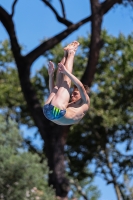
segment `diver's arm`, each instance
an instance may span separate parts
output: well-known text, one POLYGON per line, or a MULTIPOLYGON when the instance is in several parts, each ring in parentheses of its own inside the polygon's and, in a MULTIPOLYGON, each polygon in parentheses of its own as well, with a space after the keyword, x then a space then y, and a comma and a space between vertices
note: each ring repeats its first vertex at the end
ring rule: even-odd
POLYGON ((54 73, 53 75, 49 75, 49 87, 50 93, 51 93, 54 87, 54 73))
POLYGON ((54 67, 54 63, 50 61, 49 62, 48 67, 49 81, 49 87, 50 93, 51 93, 54 87, 54 72, 55 68, 54 67))
POLYGON ((81 97, 84 102, 88 104, 90 101, 85 89, 82 83, 81 82, 81 81, 68 71, 62 63, 59 63, 59 71, 64 74, 68 76, 70 78, 74 85, 76 85, 80 93, 81 97))

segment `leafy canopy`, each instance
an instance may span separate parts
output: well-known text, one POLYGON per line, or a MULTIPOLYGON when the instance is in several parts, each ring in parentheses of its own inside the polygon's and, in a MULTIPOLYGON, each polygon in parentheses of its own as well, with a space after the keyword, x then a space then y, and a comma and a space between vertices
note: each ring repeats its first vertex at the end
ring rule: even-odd
POLYGON ((40 163, 40 159, 38 155, 27 152, 23 145, 24 142, 21 136, 17 127, 17 124, 12 120, 10 119, 9 118, 7 122, 4 117, 0 114, 0 175, 0 199, 6 199, 11 200, 18 199, 22 200, 35 199, 39 198, 41 200, 47 199, 48 200, 54 200, 55 198, 54 191, 50 188, 48 187, 47 178, 48 171, 46 159, 43 163, 40 163))

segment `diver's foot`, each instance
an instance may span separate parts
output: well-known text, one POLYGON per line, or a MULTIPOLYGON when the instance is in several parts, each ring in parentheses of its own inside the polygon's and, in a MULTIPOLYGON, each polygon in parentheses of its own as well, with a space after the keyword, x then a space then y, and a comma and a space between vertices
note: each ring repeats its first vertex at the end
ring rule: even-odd
POLYGON ((71 50, 76 51, 78 46, 80 45, 80 43, 76 41, 73 42, 67 45, 67 46, 63 49, 68 51, 71 50))

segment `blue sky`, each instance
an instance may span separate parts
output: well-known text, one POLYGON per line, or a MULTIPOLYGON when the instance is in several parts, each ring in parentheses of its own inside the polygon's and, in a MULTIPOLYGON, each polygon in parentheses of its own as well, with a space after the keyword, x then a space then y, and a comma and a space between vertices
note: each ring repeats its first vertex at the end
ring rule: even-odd
MULTIPOLYGON (((19 43, 24 46, 24 55, 33 49, 39 44, 41 40, 52 37, 57 34, 66 29, 66 27, 55 20, 55 17, 51 10, 47 7, 44 4, 41 0, 19 0, 16 5, 15 12, 13 19, 15 23, 15 28, 19 43)), ((104 16, 102 27, 107 30, 109 34, 116 36, 120 33, 122 33, 126 36, 133 31, 133 12, 132 8, 128 7, 126 8, 121 5, 116 6, 104 16)), ((69 20, 75 23, 84 18, 90 15, 90 6, 88 0, 64 0, 66 9, 66 15, 69 20)), ((95 183, 99 188, 102 192, 102 197, 98 200, 117 200, 114 190, 112 185, 107 186, 105 182, 100 178, 96 177, 95 183)), ((79 29, 62 41, 63 45, 64 45, 76 39, 80 36, 86 36, 90 31, 90 23, 87 23, 79 29)), ((43 56, 41 56, 33 63, 32 68, 32 73, 35 73, 36 70, 42 66, 45 61, 43 56)), ((11 6, 13 1, 5 0, 1 0, 1 5, 11 14, 11 6)), ((9 38, 6 32, 1 23, 0 24, 0 41, 2 41, 9 38)), ((36 129, 29 130, 24 126, 22 128, 25 136, 32 136, 36 129)), ((57 10, 61 13, 60 5, 58 0, 52 0, 53 4, 57 10)), ((39 137, 38 137, 33 142, 38 146, 42 145, 39 137)))

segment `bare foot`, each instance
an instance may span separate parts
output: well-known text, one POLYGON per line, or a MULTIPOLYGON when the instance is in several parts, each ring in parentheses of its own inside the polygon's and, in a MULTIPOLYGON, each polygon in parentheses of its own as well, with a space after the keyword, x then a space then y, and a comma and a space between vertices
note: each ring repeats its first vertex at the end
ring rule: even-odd
POLYGON ((66 51, 71 50, 72 50, 76 51, 78 46, 80 45, 79 42, 75 41, 67 45, 64 49, 64 50, 68 50, 66 51))

